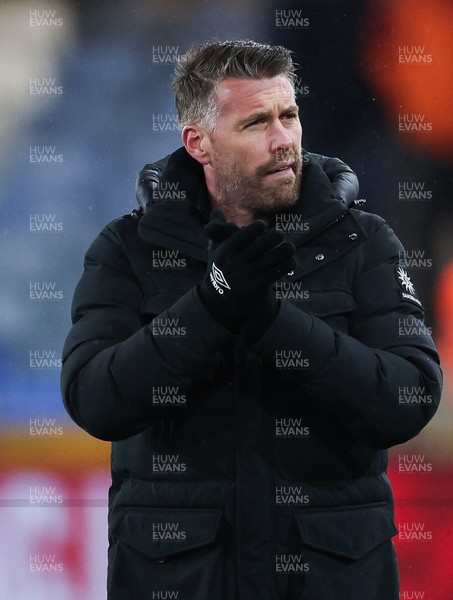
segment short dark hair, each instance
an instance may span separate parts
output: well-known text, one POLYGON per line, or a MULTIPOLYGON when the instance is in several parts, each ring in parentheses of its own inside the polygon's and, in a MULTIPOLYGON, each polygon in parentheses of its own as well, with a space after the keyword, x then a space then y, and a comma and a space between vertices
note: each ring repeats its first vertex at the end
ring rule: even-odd
POLYGON ((180 123, 182 127, 190 123, 202 124, 208 130, 213 131, 218 113, 215 91, 219 83, 230 77, 235 78, 254 79, 271 78, 281 75, 287 77, 294 88, 295 68, 290 51, 282 46, 273 46, 249 40, 220 41, 210 42, 191 48, 183 57, 177 65, 172 83, 180 123))

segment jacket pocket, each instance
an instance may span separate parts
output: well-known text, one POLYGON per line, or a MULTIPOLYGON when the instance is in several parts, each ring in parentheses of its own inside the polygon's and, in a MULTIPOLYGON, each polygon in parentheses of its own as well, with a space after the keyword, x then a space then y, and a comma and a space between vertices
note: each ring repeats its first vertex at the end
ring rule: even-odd
POLYGON ((314 549, 350 559, 355 560, 359 559, 378 546, 391 538, 397 531, 387 505, 386 503, 358 506, 307 512, 296 514, 297 523, 303 544, 314 549))
POLYGON ((159 592, 167 592, 168 597, 222 598, 223 556, 222 545, 219 539, 222 510, 218 509, 169 509, 138 507, 130 507, 125 513, 111 532, 109 551, 109 600, 118 600, 135 598, 146 599, 156 597, 159 592))
MULTIPOLYGON (((295 514, 296 528, 299 538, 299 550, 289 557, 294 563, 293 576, 276 578, 281 597, 290 599, 357 600, 398 600, 398 575, 395 555, 391 537, 397 533, 388 505, 384 503, 377 503, 349 507, 301 511, 295 514), (296 570, 302 563, 304 571, 302 578, 296 570)), ((287 569, 288 557, 283 565, 287 569)))

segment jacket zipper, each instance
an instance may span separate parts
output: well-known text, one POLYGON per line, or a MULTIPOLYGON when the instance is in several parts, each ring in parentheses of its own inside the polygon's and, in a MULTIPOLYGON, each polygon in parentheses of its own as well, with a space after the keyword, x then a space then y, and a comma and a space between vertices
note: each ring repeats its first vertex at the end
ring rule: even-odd
POLYGON ((331 222, 326 226, 322 229, 320 230, 318 235, 325 232, 326 231, 335 225, 342 220, 343 220, 347 213, 347 210, 346 210, 340 214, 335 220, 331 222))

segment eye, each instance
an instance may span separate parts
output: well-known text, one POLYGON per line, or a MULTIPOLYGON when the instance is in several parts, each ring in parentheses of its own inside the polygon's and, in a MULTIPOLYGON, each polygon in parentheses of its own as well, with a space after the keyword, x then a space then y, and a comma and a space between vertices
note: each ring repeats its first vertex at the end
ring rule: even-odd
POLYGON ((246 125, 246 128, 249 128, 259 126, 265 123, 265 119, 263 118, 258 118, 254 120, 246 125))
POLYGON ((298 113, 291 111, 291 112, 283 114, 281 118, 283 119, 281 120, 290 120, 288 121, 297 120, 298 118, 298 113))

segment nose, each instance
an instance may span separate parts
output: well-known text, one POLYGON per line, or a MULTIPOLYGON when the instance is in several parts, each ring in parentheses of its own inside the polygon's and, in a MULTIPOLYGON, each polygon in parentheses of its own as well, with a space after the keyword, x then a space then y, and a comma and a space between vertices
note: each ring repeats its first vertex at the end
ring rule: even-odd
POLYGON ((283 124, 278 120, 273 124, 270 150, 272 154, 285 153, 291 149, 293 145, 293 141, 283 124))

